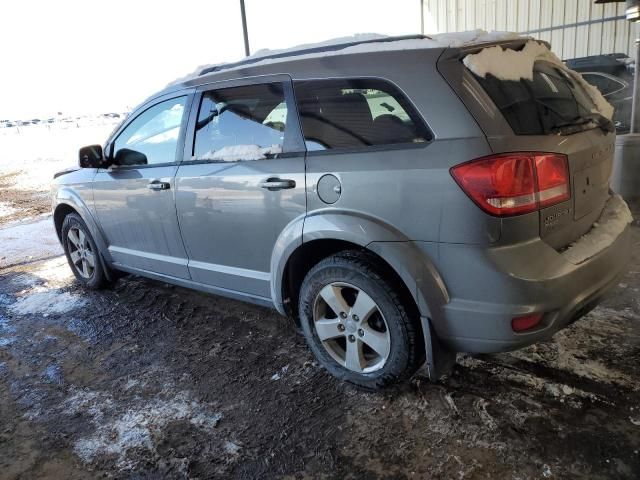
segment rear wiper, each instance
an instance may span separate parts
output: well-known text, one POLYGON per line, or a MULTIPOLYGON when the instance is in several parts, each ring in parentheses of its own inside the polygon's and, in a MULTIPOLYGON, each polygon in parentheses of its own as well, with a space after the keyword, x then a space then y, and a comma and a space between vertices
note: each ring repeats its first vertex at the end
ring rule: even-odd
POLYGON ((568 127, 578 127, 592 123, 593 123, 606 132, 615 132, 615 126, 611 120, 599 113, 592 113, 590 114, 576 117, 569 121, 556 124, 551 127, 551 130, 559 130, 568 127))

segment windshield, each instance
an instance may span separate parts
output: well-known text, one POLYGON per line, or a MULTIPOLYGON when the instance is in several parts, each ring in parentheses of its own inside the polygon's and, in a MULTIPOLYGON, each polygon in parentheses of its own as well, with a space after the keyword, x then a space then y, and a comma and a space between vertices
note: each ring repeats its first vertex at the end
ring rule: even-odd
POLYGON ((590 128, 605 127, 608 121, 599 115, 594 103, 581 85, 562 69, 546 61, 537 61, 534 65, 533 80, 505 81, 488 74, 485 78, 475 77, 500 110, 516 135, 570 134, 590 128))

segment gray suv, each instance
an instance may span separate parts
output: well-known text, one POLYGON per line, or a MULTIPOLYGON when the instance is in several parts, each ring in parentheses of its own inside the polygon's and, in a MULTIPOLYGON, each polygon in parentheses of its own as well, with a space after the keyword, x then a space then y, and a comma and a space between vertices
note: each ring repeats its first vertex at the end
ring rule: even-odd
MULTIPOLYGON (((546 61, 535 62, 533 80, 507 81, 474 75, 460 60, 495 43, 452 48, 370 49, 360 43, 282 53, 204 69, 199 75, 162 90, 133 111, 105 143, 80 149, 80 168, 57 174, 53 187, 54 225, 76 278, 89 288, 104 287, 122 271, 270 307, 297 320, 317 360, 336 377, 373 390, 412 375, 421 365, 432 379, 445 372, 458 352, 496 352, 516 349, 548 338, 590 310, 621 273, 631 254, 627 224, 586 255, 571 248, 608 211, 627 207, 609 188, 615 135, 607 121, 593 121, 593 105, 580 86, 546 61)), ((504 48, 522 49, 524 39, 498 43, 504 48)))

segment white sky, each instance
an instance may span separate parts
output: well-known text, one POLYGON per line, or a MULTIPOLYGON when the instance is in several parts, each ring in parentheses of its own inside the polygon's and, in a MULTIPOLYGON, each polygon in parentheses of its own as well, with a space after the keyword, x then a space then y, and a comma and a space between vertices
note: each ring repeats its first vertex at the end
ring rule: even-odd
MULTIPOLYGON (((58 111, 65 113, 99 113, 124 110, 135 105, 176 78, 183 76, 203 64, 238 60, 244 56, 239 0, 3 0, 0 4, 0 119, 23 119, 49 116, 58 111)), ((280 48, 354 34, 372 32, 392 35, 413 34, 420 32, 420 0, 245 0, 251 53, 263 48, 280 48)))

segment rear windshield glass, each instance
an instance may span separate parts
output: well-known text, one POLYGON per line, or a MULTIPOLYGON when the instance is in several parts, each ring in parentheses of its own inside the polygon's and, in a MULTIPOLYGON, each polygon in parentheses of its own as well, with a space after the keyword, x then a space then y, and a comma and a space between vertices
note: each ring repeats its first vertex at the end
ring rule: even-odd
MULTIPOLYGON (((534 64, 533 80, 507 81, 498 79, 489 73, 486 78, 476 77, 479 82, 494 102, 517 135, 538 135, 562 133, 562 128, 568 125, 577 125, 597 111, 595 105, 583 88, 564 71, 547 62, 539 61, 534 64)), ((583 123, 585 128, 593 128, 593 124, 583 123)))

